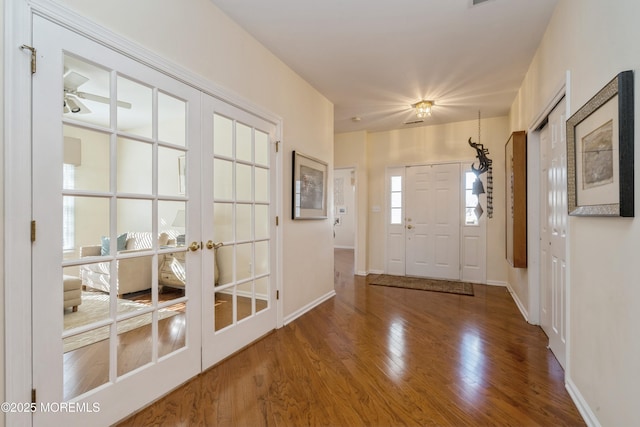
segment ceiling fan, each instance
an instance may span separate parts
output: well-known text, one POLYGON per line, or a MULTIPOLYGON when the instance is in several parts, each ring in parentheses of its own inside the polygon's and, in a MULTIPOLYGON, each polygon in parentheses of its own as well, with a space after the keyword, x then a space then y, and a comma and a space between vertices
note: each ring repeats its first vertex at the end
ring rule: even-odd
MULTIPOLYGON (((63 112, 65 113, 88 114, 92 112, 81 100, 87 100, 106 104, 110 104, 110 98, 81 91, 77 89, 90 79, 74 71, 69 70, 65 67, 64 79, 63 112)), ((131 109, 132 105, 131 103, 117 100, 117 106, 122 108, 131 109)))

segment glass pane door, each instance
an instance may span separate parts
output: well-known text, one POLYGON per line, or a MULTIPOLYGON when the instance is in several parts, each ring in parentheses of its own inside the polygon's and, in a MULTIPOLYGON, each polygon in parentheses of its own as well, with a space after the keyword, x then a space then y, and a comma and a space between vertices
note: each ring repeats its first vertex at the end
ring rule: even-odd
MULTIPOLYGON (((43 55, 34 84, 34 219, 47 227, 34 244, 33 292, 34 316, 34 385, 42 402, 100 402, 100 415, 83 414, 90 425, 109 424, 147 403, 200 371, 200 256, 187 251, 186 241, 199 234, 199 187, 195 178, 199 172, 199 93, 193 89, 38 17, 34 21, 34 36, 43 55)), ((33 415, 35 425, 61 422, 64 416, 53 412, 33 415)))
POLYGON ((275 215, 272 201, 274 192, 274 125, 213 99, 207 99, 204 104, 204 144, 205 160, 203 184, 203 234, 209 238, 209 254, 203 257, 203 366, 207 367, 250 343, 276 326, 275 293, 276 287, 274 263, 275 255, 275 215))

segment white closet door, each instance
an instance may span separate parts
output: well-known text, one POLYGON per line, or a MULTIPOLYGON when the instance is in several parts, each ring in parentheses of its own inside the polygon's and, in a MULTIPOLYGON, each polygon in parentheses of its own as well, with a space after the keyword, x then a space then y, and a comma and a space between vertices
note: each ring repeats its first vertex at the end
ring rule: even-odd
POLYGON ((565 115, 565 100, 563 99, 549 115, 548 123, 541 131, 540 137, 542 174, 541 207, 541 326, 549 338, 549 347, 561 365, 565 367, 566 351, 566 240, 568 210, 567 205, 567 169, 565 115))

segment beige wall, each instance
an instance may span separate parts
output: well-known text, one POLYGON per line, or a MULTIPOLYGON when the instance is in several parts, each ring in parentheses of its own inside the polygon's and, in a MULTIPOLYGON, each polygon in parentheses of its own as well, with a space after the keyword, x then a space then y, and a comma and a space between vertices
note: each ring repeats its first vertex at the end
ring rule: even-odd
MULTIPOLYGON (((476 152, 468 144, 469 137, 477 142, 478 130, 478 122, 474 120, 443 125, 420 127, 382 132, 336 134, 335 153, 336 164, 347 164, 358 161, 367 165, 368 191, 367 209, 360 209, 359 222, 368 222, 367 237, 367 271, 383 271, 385 267, 385 228, 384 217, 385 195, 385 172, 387 167, 452 161, 456 162, 460 161, 470 163, 475 160, 476 152), (376 205, 382 208, 379 212, 371 212, 376 205)), ((504 167, 504 145, 509 137, 508 117, 481 119, 481 143, 491 151, 489 156, 493 161, 494 191, 494 217, 488 220, 487 233, 487 281, 495 283, 505 283, 507 279, 507 265, 505 260, 504 167)))
POLYGON ((116 0, 108 2, 79 0, 58 0, 63 4, 105 27, 183 67, 204 77, 215 84, 282 118, 283 130, 281 150, 283 173, 282 191, 283 203, 281 218, 283 230, 283 309, 285 318, 305 306, 333 290, 333 246, 331 221, 291 221, 291 150, 298 150, 329 163, 329 170, 333 169, 333 105, 324 97, 207 0, 191 0, 179 2, 168 0, 142 0, 138 1, 116 0))
POLYGON ((367 259, 368 248, 367 244, 368 204, 368 171, 367 148, 367 133, 363 131, 338 134, 335 135, 334 146, 334 167, 355 167, 356 171, 357 191, 357 198, 356 202, 358 211, 356 239, 356 258, 354 267, 356 274, 362 275, 366 275, 368 270, 367 259))
MULTIPOLYGON (((568 300, 569 320, 568 350, 566 378, 595 419, 595 423, 605 426, 640 425, 640 413, 637 408, 637 385, 640 381, 640 335, 637 327, 640 310, 640 262, 640 223, 638 219, 570 217, 568 246, 569 288, 568 300)), ((620 71, 632 69, 637 73, 640 68, 640 51, 637 45, 640 35, 637 19, 640 14, 640 3, 636 0, 618 0, 614 2, 602 2, 598 0, 560 0, 537 53, 511 109, 511 129, 526 128, 542 110, 569 69, 571 77, 569 103, 573 114, 620 71)), ((640 102, 636 78, 635 103, 635 129, 636 147, 640 136, 640 102)), ((636 173, 634 186, 636 207, 640 198, 640 174, 636 173)), ((640 164, 640 151, 636 148, 634 162, 640 164)))

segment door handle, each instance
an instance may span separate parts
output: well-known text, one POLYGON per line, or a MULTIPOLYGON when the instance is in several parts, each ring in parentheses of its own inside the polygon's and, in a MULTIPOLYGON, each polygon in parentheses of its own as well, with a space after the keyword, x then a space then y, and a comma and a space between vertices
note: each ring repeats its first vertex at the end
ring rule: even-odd
POLYGON ((206 244, 207 249, 216 249, 222 246, 223 246, 223 244, 222 242, 215 244, 214 243, 212 240, 208 240, 206 244))
POLYGON ((189 247, 189 250, 194 252, 201 248, 199 243, 194 241, 194 242, 191 243, 189 247))
POLYGON ((408 226, 407 224, 407 229, 413 229, 414 228, 413 225, 409 224, 408 226))

